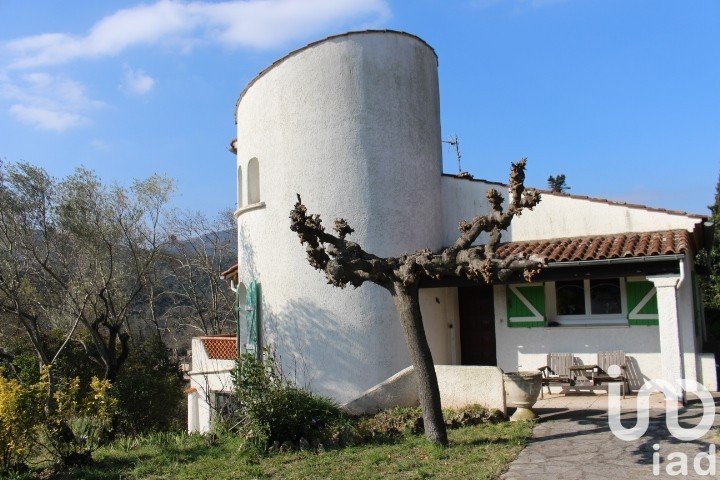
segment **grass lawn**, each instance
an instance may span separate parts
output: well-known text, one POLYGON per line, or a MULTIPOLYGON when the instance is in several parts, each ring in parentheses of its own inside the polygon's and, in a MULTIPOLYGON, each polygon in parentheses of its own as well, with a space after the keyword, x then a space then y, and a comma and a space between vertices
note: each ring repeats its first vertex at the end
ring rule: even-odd
POLYGON ((503 422, 498 424, 486 424, 449 431, 451 445, 445 449, 428 444, 422 436, 407 436, 395 443, 367 445, 317 453, 307 452, 282 453, 264 457, 248 454, 240 448, 241 442, 236 438, 221 438, 215 446, 207 446, 204 438, 199 436, 166 435, 140 441, 120 441, 113 446, 100 449, 94 456, 96 462, 93 466, 68 472, 59 479, 201 479, 276 478, 298 479, 323 478, 461 478, 490 479, 498 477, 517 456, 531 434, 532 424, 525 422, 503 422))

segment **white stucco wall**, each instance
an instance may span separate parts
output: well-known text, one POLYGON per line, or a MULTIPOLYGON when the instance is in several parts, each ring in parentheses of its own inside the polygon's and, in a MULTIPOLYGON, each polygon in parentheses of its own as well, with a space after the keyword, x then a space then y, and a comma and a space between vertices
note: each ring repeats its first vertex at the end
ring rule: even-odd
POLYGON ((702 345, 700 333, 700 329, 696 328, 694 303, 691 276, 693 265, 691 259, 686 257, 683 261, 684 280, 678 279, 678 285, 676 289, 676 299, 678 310, 678 320, 680 332, 680 341, 683 359, 683 366, 684 378, 697 381, 701 376, 698 354, 701 351, 702 345))
MULTIPOLYGON (((489 213, 489 209, 486 196, 487 191, 494 188, 500 191, 507 199, 507 188, 482 182, 443 176, 441 180, 441 191, 443 230, 443 246, 452 245, 459 235, 458 227, 461 220, 470 221, 474 216, 489 213)), ((478 243, 485 241, 486 235, 482 234, 478 239, 478 243)), ((507 241, 509 237, 505 233, 502 241, 507 241)))
POLYGON ((717 360, 714 354, 708 353, 699 355, 700 371, 700 382, 710 391, 718 391, 717 366, 716 364, 717 360))
MULTIPOLYGON (((504 234, 503 241, 520 241, 551 238, 632 232, 640 232, 679 229, 693 230, 702 219, 697 217, 660 212, 614 204, 543 193, 541 203, 531 211, 527 211, 514 219, 508 232, 504 234)), ((492 188, 498 189, 507 197, 507 191, 505 187, 484 182, 443 176, 442 183, 444 245, 450 245, 458 237, 458 225, 461 220, 470 220, 473 216, 489 212, 485 193, 492 188)))
POLYGON ((531 212, 524 213, 513 220, 512 231, 512 240, 516 241, 574 236, 681 229, 692 231, 697 223, 701 222, 700 218, 672 214, 625 206, 544 193, 539 205, 531 212))
POLYGON ((506 413, 506 403, 503 373, 498 367, 490 366, 472 366, 436 365, 436 371, 441 398, 443 408, 458 408, 473 404, 479 404, 506 413))
POLYGON ((288 216, 299 192, 311 212, 321 214, 328 229, 336 217, 345 217, 356 231, 350 238, 378 255, 395 255, 422 247, 438 248, 443 244, 440 198, 441 151, 436 54, 425 44, 413 36, 390 32, 352 34, 323 41, 290 56, 275 65, 251 85, 237 105, 237 162, 245 173, 249 159, 258 158, 260 173, 260 198, 265 207, 243 212, 238 216, 240 279, 246 284, 254 278, 261 283, 263 344, 274 347, 287 375, 317 392, 345 402, 410 364, 390 295, 373 284, 341 290, 327 285, 323 275, 310 267, 298 238, 289 228, 288 216))
MULTIPOLYGON (((470 405, 477 404, 506 413, 506 406, 503 373, 498 367, 488 366, 435 365, 435 369, 443 408, 459 408, 470 405)), ((353 415, 372 414, 382 410, 398 406, 419 406, 417 386, 413 367, 407 367, 393 376, 363 392, 359 397, 343 405, 344 409, 353 415)))
POLYGON ((233 382, 231 372, 235 365, 234 360, 218 360, 209 358, 200 338, 192 338, 192 367, 189 373, 190 379, 190 392, 188 396, 188 431, 204 433, 212 429, 214 392, 230 392, 233 388, 233 382))

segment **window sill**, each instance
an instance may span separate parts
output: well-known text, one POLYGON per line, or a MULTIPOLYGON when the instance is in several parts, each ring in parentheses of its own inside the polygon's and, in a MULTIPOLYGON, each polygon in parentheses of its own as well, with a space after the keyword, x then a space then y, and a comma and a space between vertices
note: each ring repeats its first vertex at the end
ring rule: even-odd
POLYGON ((570 329, 592 329, 623 328, 629 328, 629 324, 610 323, 612 324, 587 324, 565 325, 560 325, 551 327, 549 326, 543 327, 547 330, 570 329))
POLYGON ((244 207, 239 208, 234 212, 234 216, 236 219, 243 214, 249 211, 265 208, 266 206, 265 202, 260 202, 256 203, 244 206, 244 207))
POLYGON ((550 317, 548 321, 554 321, 558 323, 562 326, 614 326, 612 325, 624 326, 628 325, 627 313, 623 312, 619 314, 606 314, 584 315, 558 315, 554 317, 550 317))

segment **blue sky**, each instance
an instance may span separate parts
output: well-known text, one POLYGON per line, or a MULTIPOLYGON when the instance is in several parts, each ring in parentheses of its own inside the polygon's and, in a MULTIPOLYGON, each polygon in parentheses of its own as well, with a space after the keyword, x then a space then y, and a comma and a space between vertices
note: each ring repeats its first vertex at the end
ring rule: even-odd
MULTIPOLYGON (((720 166, 720 1, 511 0, 321 0, 104 2, 0 0, 0 158, 40 164, 58 177, 81 164, 93 169, 108 181, 126 182, 158 172, 178 179, 177 206, 212 213, 232 205, 235 197, 234 163, 226 148, 234 133, 233 110, 237 95, 254 75, 278 57, 317 38, 353 29, 388 28, 409 31, 425 39, 438 51, 443 134, 460 136, 464 168, 478 177, 505 181, 510 161, 529 156, 528 185, 544 187, 549 174, 566 173, 572 192, 701 213, 712 200, 720 166)), ((445 149, 445 172, 457 172, 453 152, 445 149)))

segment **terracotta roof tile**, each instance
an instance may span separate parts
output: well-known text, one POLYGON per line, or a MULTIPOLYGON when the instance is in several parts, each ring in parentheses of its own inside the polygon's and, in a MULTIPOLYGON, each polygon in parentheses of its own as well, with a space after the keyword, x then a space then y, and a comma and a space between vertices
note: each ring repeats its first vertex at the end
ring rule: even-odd
POLYGON ((519 242, 511 242, 500 245, 497 251, 501 258, 514 254, 538 255, 547 257, 549 263, 559 263, 563 262, 651 256, 691 253, 693 243, 691 233, 686 230, 670 230, 653 232, 637 232, 565 238, 519 242))
POLYGON ((201 340, 209 358, 219 360, 235 360, 237 357, 237 341, 235 336, 217 336, 215 337, 201 337, 201 340))
POLYGON ((235 264, 224 271, 220 273, 220 278, 225 280, 232 281, 238 284, 238 272, 239 264, 235 264))

